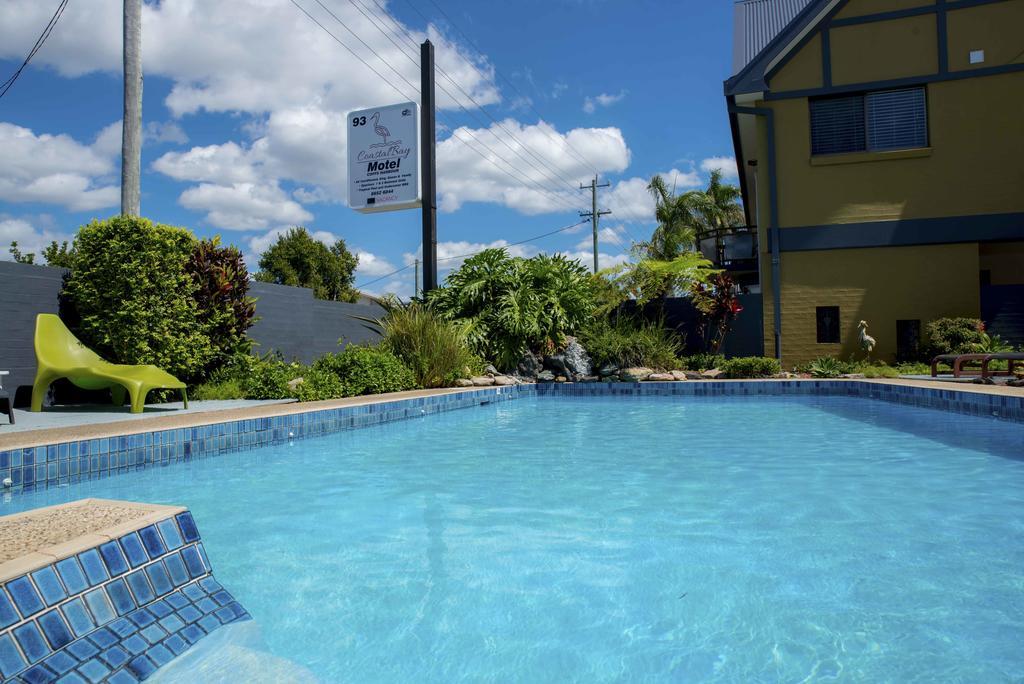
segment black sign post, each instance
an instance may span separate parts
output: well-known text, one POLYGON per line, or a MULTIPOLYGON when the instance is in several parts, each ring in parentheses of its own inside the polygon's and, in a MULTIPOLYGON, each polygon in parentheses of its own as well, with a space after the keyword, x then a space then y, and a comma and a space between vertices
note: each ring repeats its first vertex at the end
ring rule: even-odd
POLYGON ((421 158, 422 214, 423 285, 422 291, 424 295, 437 287, 436 186, 436 156, 434 45, 427 39, 421 46, 421 158))

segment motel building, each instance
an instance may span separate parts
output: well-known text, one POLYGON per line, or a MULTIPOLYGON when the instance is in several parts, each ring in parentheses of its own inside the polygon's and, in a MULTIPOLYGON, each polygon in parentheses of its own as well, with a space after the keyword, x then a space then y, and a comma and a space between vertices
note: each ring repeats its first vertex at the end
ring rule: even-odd
POLYGON ((762 293, 764 353, 791 365, 826 355, 846 357, 859 352, 857 324, 864 319, 877 343, 873 356, 891 362, 915 357, 927 322, 942 317, 962 316, 985 319, 989 330, 1016 344, 1024 344, 1024 0, 742 0, 735 5, 734 75, 724 83, 748 226, 714 238, 719 263, 737 270, 748 290, 762 293))

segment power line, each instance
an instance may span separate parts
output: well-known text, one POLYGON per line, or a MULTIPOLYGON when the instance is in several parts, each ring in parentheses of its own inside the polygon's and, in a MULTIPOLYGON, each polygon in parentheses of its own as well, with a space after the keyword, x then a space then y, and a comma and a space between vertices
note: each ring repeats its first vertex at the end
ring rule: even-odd
POLYGON ((35 55, 41 48, 49 37, 57 23, 61 17, 68 3, 68 0, 62 0, 58 6, 55 12, 23 62, 10 78, 0 85, 0 98, 2 98, 10 89, 35 55))

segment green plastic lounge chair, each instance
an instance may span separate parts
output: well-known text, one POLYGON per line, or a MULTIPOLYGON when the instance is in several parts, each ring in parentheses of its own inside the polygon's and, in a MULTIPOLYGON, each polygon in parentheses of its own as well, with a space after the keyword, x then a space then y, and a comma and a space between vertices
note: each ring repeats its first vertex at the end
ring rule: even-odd
POLYGON ((37 412, 42 411, 42 402, 50 384, 60 378, 66 378, 79 388, 91 390, 110 388, 114 405, 123 405, 126 393, 131 397, 131 413, 142 413, 147 393, 153 389, 180 389, 185 407, 188 408, 186 385, 168 373, 152 365, 120 365, 107 362, 85 346, 70 332, 56 314, 38 314, 36 323, 35 348, 37 360, 37 371, 32 393, 31 410, 37 412))

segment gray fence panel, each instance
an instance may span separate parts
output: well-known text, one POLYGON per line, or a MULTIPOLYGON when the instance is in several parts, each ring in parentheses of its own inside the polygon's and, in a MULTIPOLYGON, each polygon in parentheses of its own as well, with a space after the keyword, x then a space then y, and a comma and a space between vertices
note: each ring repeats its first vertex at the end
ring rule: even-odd
POLYGON ((34 380, 36 365, 34 347, 35 321, 37 313, 58 313, 58 298, 61 288, 64 269, 0 261, 0 370, 10 370, 10 375, 2 378, 3 386, 13 395, 17 387, 26 385, 30 386, 34 380))
POLYGON ((998 334, 1003 340, 1015 345, 1024 345, 1024 285, 990 285, 981 287, 981 307, 982 317, 989 332, 993 334, 998 334))

